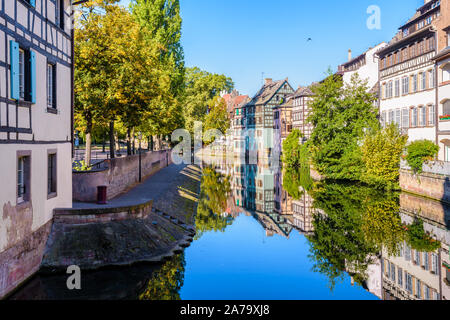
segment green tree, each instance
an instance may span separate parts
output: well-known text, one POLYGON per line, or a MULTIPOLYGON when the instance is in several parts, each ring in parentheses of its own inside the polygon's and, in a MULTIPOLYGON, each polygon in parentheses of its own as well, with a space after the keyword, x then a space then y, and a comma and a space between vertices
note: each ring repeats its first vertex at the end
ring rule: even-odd
POLYGON ((184 52, 181 43, 182 19, 180 13, 180 4, 179 0, 133 0, 130 7, 134 16, 140 25, 146 29, 148 36, 159 44, 160 56, 162 63, 166 69, 170 70, 170 84, 172 96, 177 96, 183 93, 184 87, 184 77, 185 73, 184 52))
POLYGON ((133 15, 143 30, 144 36, 152 42, 157 44, 157 54, 160 65, 161 72, 165 79, 165 90, 163 94, 152 100, 150 108, 152 116, 148 117, 144 115, 145 122, 140 129, 146 129, 155 134, 167 135, 173 132, 173 130, 183 127, 185 121, 183 114, 183 103, 185 84, 185 68, 183 48, 181 44, 181 39, 182 19, 180 15, 180 5, 179 0, 134 0, 130 5, 133 15), (157 114, 153 110, 158 110, 157 114))
POLYGON ((108 49, 108 35, 105 29, 107 28, 104 23, 105 13, 115 7, 116 1, 96 0, 98 1, 90 1, 82 5, 82 15, 78 17, 75 23, 77 29, 75 33, 74 44, 74 48, 75 54, 74 58, 75 68, 74 78, 75 108, 75 127, 84 133, 86 144, 85 162, 90 165, 91 153, 91 136, 94 124, 98 122, 103 123, 108 121, 110 117, 114 117, 114 111, 108 101, 108 88, 111 81, 111 77, 114 71, 113 67, 110 63, 110 56, 111 52, 108 49))
POLYGON ((302 145, 300 142, 300 140, 303 136, 300 130, 294 129, 283 142, 283 163, 289 167, 298 168, 302 166, 309 167, 309 159, 310 157, 307 145, 306 144, 302 145))
POLYGON ((391 187, 398 188, 399 171, 401 158, 409 136, 402 135, 397 125, 391 124, 384 129, 378 129, 367 134, 362 147, 362 158, 365 168, 362 180, 367 183, 383 187, 391 187))
POLYGON ((234 86, 232 79, 227 77, 224 75, 212 74, 195 67, 186 69, 186 89, 184 98, 186 127, 190 132, 193 132, 193 126, 195 121, 199 121, 204 122, 209 109, 214 105, 214 98, 220 95, 220 91, 231 91, 234 86))
POLYGON ((361 176, 364 166, 360 149, 360 144, 366 130, 374 129, 379 126, 377 118, 377 109, 374 104, 375 96, 368 92, 367 82, 360 79, 357 74, 352 76, 350 84, 344 86, 341 76, 333 75, 329 70, 329 75, 324 82, 312 87, 314 98, 310 105, 312 111, 308 120, 314 127, 309 143, 313 165, 321 174, 333 179, 341 179, 358 180, 361 176))
MULTIPOLYGON (((206 116, 204 120, 205 121, 204 126, 204 131, 213 130, 218 130, 225 135, 230 126, 230 121, 227 110, 227 105, 224 99, 220 96, 216 96, 211 103, 211 108, 209 112, 206 116)), ((204 141, 208 143, 212 141, 204 141)))

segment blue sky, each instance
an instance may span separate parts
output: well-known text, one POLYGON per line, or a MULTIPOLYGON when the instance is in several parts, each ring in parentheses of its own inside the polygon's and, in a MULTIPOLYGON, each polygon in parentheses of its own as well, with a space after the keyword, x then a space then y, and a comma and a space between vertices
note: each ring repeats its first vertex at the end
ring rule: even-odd
MULTIPOLYGON (((181 0, 181 12, 183 20, 183 35, 182 39, 187 66, 197 66, 212 73, 222 73, 232 78, 236 87, 242 94, 254 95, 261 85, 263 76, 274 80, 289 77, 290 84, 295 88, 299 85, 307 85, 314 81, 321 80, 330 65, 334 70, 338 65, 346 61, 348 49, 352 49, 354 57, 383 41, 389 41, 397 31, 398 27, 407 21, 423 3, 423 0, 327 0, 321 1, 287 0, 181 0), (370 30, 365 26, 369 16, 366 12, 369 5, 378 5, 381 10, 381 30, 370 30), (309 37, 312 41, 306 42, 309 37)), ((130 0, 122 0, 125 5, 130 0)))

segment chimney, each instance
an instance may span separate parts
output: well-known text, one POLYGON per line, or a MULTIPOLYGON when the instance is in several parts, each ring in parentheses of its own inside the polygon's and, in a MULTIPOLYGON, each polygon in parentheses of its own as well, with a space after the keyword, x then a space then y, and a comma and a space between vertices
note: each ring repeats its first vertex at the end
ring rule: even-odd
POLYGON ((348 51, 348 61, 351 61, 352 59, 352 51, 350 48, 348 51))
POLYGON ((267 85, 272 83, 272 78, 266 78, 265 81, 266 86, 267 85))

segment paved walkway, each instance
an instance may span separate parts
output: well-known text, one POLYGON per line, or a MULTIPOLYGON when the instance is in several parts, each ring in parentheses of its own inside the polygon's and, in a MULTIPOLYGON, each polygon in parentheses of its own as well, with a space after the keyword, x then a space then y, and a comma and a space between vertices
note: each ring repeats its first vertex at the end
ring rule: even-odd
POLYGON ((150 200, 154 200, 154 204, 163 200, 165 196, 174 192, 177 188, 179 180, 187 175, 191 170, 187 165, 175 165, 173 164, 161 170, 148 178, 142 183, 126 193, 121 195, 114 199, 109 200, 107 205, 101 205, 93 203, 89 203, 73 202, 73 209, 84 209, 111 208, 124 207, 142 204, 149 202, 150 200))

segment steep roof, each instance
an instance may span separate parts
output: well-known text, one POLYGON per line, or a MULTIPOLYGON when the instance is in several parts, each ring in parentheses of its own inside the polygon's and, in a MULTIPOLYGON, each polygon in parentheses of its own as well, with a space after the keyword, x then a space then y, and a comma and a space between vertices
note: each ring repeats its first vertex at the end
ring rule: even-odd
POLYGON ((292 108, 294 105, 294 98, 293 100, 294 96, 293 95, 289 95, 284 103, 276 107, 275 108, 275 109, 282 108, 292 108))
POLYGON ((259 91, 252 99, 249 103, 249 104, 254 105, 265 104, 271 100, 272 98, 278 91, 288 80, 287 78, 282 80, 277 81, 273 81, 265 83, 261 89, 259 91))
POLYGON ((230 113, 234 112, 235 109, 243 107, 244 105, 250 101, 250 99, 248 95, 241 95, 233 96, 232 94, 228 94, 223 97, 227 103, 227 111, 230 113))
POLYGON ((299 87, 293 95, 293 97, 298 98, 296 97, 308 96, 312 96, 313 94, 313 93, 310 88, 311 87, 299 87))

